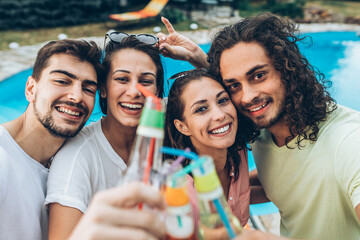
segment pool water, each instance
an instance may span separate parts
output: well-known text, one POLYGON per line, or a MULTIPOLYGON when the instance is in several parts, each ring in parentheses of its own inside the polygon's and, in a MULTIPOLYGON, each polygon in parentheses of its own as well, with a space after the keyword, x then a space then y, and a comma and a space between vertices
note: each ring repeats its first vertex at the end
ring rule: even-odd
MULTIPOLYGON (((338 103, 360 111, 360 98, 358 96, 360 92, 360 84, 357 83, 360 75, 360 39, 355 32, 323 32, 319 33, 310 33, 313 42, 311 46, 304 44, 299 45, 302 53, 307 57, 311 64, 318 68, 329 79, 334 83, 330 92, 338 103)), ((24 90, 27 78, 32 73, 32 69, 28 69, 0 82, 0 124, 9 121, 21 115, 26 108, 27 104, 25 97, 24 90)), ((165 67, 165 93, 167 94, 169 89, 169 85, 166 80, 175 73, 193 68, 190 64, 186 62, 163 58, 163 62, 165 67)), ((251 206, 251 213, 257 215, 270 214, 278 211, 276 207, 271 204, 258 204, 251 206)), ((102 115, 98 102, 89 120, 91 122, 98 120, 102 115)), ((249 169, 254 169, 255 165, 250 152, 249 157, 249 169)), ((206 52, 210 49, 210 44, 200 46, 206 52)))

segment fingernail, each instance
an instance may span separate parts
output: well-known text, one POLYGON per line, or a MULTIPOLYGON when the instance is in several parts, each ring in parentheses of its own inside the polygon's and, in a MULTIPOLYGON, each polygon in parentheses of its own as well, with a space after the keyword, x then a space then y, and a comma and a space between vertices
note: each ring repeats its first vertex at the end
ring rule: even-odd
POLYGON ((166 40, 166 37, 162 37, 162 40, 166 40))

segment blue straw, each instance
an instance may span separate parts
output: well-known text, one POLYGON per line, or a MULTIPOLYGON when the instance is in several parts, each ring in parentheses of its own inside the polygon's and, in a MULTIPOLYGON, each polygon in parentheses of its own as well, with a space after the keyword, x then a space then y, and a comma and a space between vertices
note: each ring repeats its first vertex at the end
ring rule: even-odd
POLYGON ((230 224, 229 219, 227 217, 226 213, 225 213, 223 208, 219 200, 220 199, 214 199, 213 202, 219 214, 222 221, 225 226, 227 231, 230 238, 230 239, 234 239, 236 236, 236 235, 230 224))
POLYGON ((193 152, 189 152, 184 150, 171 148, 169 147, 163 147, 159 150, 163 153, 176 156, 183 156, 190 159, 196 160, 200 157, 198 155, 193 152))
POLYGON ((191 172, 194 168, 200 167, 201 169, 203 162, 204 164, 205 160, 204 158, 199 158, 198 161, 196 161, 192 162, 192 163, 181 170, 177 172, 173 175, 173 179, 179 178, 180 177, 186 174, 191 172))

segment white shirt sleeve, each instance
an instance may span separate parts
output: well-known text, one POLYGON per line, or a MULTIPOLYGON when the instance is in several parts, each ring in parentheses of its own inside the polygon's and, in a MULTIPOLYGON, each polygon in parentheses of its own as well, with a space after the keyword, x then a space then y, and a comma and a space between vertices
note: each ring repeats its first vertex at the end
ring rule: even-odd
POLYGON ((91 180, 90 179, 92 169, 91 166, 94 156, 92 153, 91 148, 86 147, 87 139, 79 139, 79 138, 74 141, 67 142, 56 155, 50 168, 50 170, 47 185, 47 194, 45 202, 46 205, 50 203, 58 203, 64 206, 72 207, 77 209, 84 213, 86 210, 93 196, 91 180))

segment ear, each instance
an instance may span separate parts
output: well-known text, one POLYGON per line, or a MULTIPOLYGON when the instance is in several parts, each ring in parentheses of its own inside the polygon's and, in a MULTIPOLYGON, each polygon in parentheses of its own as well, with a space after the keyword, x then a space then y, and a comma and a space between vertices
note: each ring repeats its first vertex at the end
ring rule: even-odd
POLYGON ((28 102, 30 103, 34 102, 35 96, 36 85, 37 83, 35 79, 31 76, 29 76, 26 84, 25 91, 25 95, 28 102))
POLYGON ((100 89, 100 94, 101 98, 106 98, 106 92, 105 87, 102 86, 100 89))
POLYGON ((184 135, 188 136, 192 135, 191 134, 187 126, 184 122, 177 119, 175 119, 174 122, 174 124, 178 131, 184 135))

